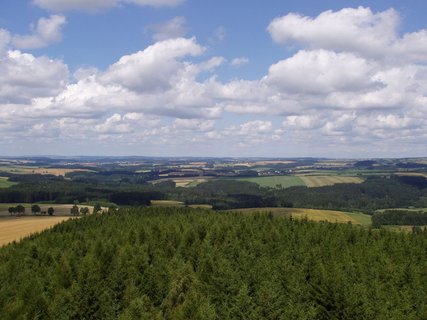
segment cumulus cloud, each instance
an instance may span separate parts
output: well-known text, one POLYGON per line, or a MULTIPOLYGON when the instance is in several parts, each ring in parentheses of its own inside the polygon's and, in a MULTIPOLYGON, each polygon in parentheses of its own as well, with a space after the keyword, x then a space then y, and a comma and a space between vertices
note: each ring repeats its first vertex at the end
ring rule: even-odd
POLYGON ((362 52, 373 55, 385 54, 382 50, 395 40, 396 36, 396 29, 400 20, 397 12, 392 9, 377 13, 373 13, 369 8, 360 7, 356 8, 346 8, 335 12, 330 10, 323 12, 314 18, 291 13, 273 20, 267 28, 275 42, 286 44, 301 44, 311 48, 319 48, 337 50, 362 52))
MULTIPOLYGON (((378 156, 424 149, 427 136, 427 67, 425 57, 425 30, 399 35, 397 29, 400 18, 395 10, 374 13, 368 7, 324 12, 314 18, 290 14, 272 21, 269 30, 274 40, 298 48, 291 55, 274 62, 259 79, 222 81, 216 72, 225 61, 223 57, 209 56, 209 50, 194 38, 168 36, 140 51, 125 55, 105 69, 87 68, 77 69, 71 77, 66 65, 61 61, 10 50, 10 34, 6 31, 0 32, 0 47, 4 47, 0 61, 0 132, 5 139, 21 139, 30 133, 39 138, 50 139, 56 136, 66 140, 115 142, 119 145, 143 145, 145 150, 172 150, 180 154, 187 152, 220 150, 222 155, 243 152, 250 155, 266 151, 268 155, 307 155, 351 156, 366 152, 378 156), (153 138, 162 149, 151 149, 153 138), (10 123, 18 120, 19 133, 10 123), (340 150, 341 154, 334 154, 334 150, 340 150)), ((239 65, 247 61, 242 57, 231 61, 230 65, 239 65)))
POLYGON ((47 46, 52 43, 58 42, 62 40, 62 27, 66 22, 66 18, 61 15, 52 15, 48 18, 40 18, 38 21, 36 26, 30 35, 14 35, 12 39, 12 43, 16 48, 21 49, 32 49, 41 48, 47 46))
POLYGON ((164 40, 183 37, 187 33, 188 29, 186 25, 186 20, 183 16, 179 16, 172 19, 161 24, 157 24, 149 26, 146 29, 153 32, 153 40, 158 41, 162 41, 164 40))
POLYGON ((185 0, 93 0, 89 1, 85 0, 33 0, 32 2, 39 7, 50 11, 57 12, 71 11, 75 10, 82 11, 95 12, 103 10, 117 6, 121 4, 131 3, 142 6, 151 6, 155 7, 170 6, 175 6, 181 4, 185 0))
POLYGON ((346 8, 335 12, 330 10, 323 12, 315 18, 293 13, 274 19, 269 25, 267 29, 275 42, 291 46, 300 45, 312 49, 321 49, 352 52, 371 58, 397 58, 401 60, 418 61, 426 61, 427 55, 427 30, 421 30, 417 32, 404 34, 402 37, 397 33, 401 20, 398 12, 393 9, 375 13, 369 8, 359 7, 357 8, 346 8))
POLYGON ((99 78, 105 83, 114 83, 119 84, 133 91, 146 92, 151 92, 171 89, 173 85, 185 70, 185 66, 179 59, 189 56, 197 56, 203 53, 205 49, 196 42, 195 38, 188 39, 182 38, 177 38, 156 43, 144 50, 128 56, 124 56, 116 63, 110 66, 106 72, 99 78))
POLYGON ((357 91, 377 86, 376 82, 371 79, 375 73, 375 68, 367 61, 352 54, 346 53, 339 53, 323 50, 316 50, 312 51, 300 51, 290 58, 281 61, 271 66, 269 70, 267 81, 278 87, 281 91, 290 92, 319 93, 324 93, 340 91, 357 91))
POLYGON ((4 57, 0 58, 0 91, 0 103, 29 103, 33 98, 54 96, 60 93, 65 87, 68 79, 68 68, 61 60, 53 60, 46 57, 36 57, 32 55, 18 51, 8 51, 4 57))
POLYGON ((214 129, 215 121, 213 120, 190 119, 189 119, 176 119, 174 122, 174 127, 180 129, 190 130, 201 131, 210 131, 214 129))

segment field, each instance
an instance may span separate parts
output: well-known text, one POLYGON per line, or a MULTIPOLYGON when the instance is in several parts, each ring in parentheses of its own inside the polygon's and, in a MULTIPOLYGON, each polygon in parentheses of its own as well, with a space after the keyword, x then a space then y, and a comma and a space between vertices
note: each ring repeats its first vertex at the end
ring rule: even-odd
POLYGON ((164 178, 152 181, 150 182, 155 185, 155 184, 166 181, 171 181, 175 182, 177 188, 178 187, 192 187, 196 186, 201 183, 208 181, 211 177, 202 177, 204 178, 198 177, 187 177, 183 178, 164 178))
POLYGON ((312 221, 324 221, 342 223, 346 223, 351 222, 352 224, 365 225, 371 225, 371 217, 368 215, 360 213, 355 213, 327 210, 308 209, 302 208, 273 208, 252 208, 229 210, 233 211, 246 213, 263 212, 270 212, 277 216, 283 216, 288 217, 292 216, 293 218, 302 219, 306 218, 312 221))
POLYGON ((246 181, 253 182, 258 184, 262 187, 277 187, 278 185, 282 187, 282 188, 286 188, 294 186, 303 186, 305 185, 303 180, 299 177, 293 176, 268 176, 264 177, 260 177, 242 178, 236 180, 242 181, 246 181))
MULTIPOLYGON (((151 200, 151 206, 154 207, 185 207, 185 205, 184 203, 180 201, 170 200, 151 200)), ((208 209, 212 209, 212 206, 207 204, 190 204, 192 205, 188 205, 188 207, 193 208, 208 209)))
POLYGON ((302 176, 298 176, 300 177, 307 187, 317 187, 337 184, 340 183, 362 183, 363 179, 359 177, 343 176, 313 176, 306 175, 302 176))
POLYGON ((294 186, 298 186, 317 187, 337 184, 340 183, 362 183, 363 179, 359 177, 350 176, 328 175, 299 175, 295 176, 274 176, 243 178, 237 180, 244 181, 254 182, 263 187, 274 187, 281 186, 282 188, 286 188, 294 186))
POLYGON ((36 167, 28 166, 22 166, 12 165, 10 166, 0 166, 0 172, 5 172, 17 174, 41 174, 45 175, 47 174, 59 176, 64 176, 66 173, 83 171, 88 172, 92 170, 84 169, 61 168, 36 167))
POLYGON ((0 177, 0 188, 7 188, 11 186, 16 184, 15 182, 11 182, 7 180, 9 179, 5 177, 0 177))
POLYGON ((427 179, 427 173, 415 172, 396 172, 395 175, 402 176, 417 176, 426 177, 427 179))
POLYGON ((4 217, 0 218, 0 246, 4 245, 13 241, 18 241, 22 238, 26 237, 34 233, 42 231, 53 226, 54 225, 70 218, 62 216, 59 217, 55 216, 49 217, 51 216, 24 216, 22 217, 4 217))

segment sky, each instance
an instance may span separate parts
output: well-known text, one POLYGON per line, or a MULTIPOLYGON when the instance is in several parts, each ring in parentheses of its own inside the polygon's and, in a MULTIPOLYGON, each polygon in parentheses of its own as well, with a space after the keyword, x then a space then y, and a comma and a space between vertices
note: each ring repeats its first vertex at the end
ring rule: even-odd
POLYGON ((186 0, 0 0, 0 156, 40 155, 165 156, 302 157, 357 158, 427 156, 427 0, 373 1, 186 0))

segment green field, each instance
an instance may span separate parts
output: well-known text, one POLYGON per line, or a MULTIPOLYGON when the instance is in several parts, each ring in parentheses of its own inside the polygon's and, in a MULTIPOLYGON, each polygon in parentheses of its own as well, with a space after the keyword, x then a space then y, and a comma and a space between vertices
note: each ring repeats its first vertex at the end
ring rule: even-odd
POLYGON ((236 180, 253 182, 258 184, 262 187, 268 187, 277 188, 275 187, 288 188, 294 186, 298 186, 317 187, 336 184, 339 183, 362 183, 363 179, 359 177, 352 176, 328 175, 313 175, 309 175, 291 176, 269 176, 261 177, 241 178, 236 180))
POLYGON ((5 177, 0 177, 0 188, 7 188, 11 186, 16 184, 15 182, 11 182, 7 180, 9 179, 5 177))
MULTIPOLYGON (((154 207, 173 207, 177 208, 181 207, 185 207, 185 206, 184 202, 172 200, 151 200, 151 206, 154 207)), ((212 209, 212 205, 206 204, 192 204, 187 206, 188 207, 192 208, 207 209, 212 209)))
POLYGON ((305 186, 305 184, 301 178, 294 176, 268 176, 264 177, 260 177, 242 178, 236 180, 242 181, 246 181, 253 182, 258 184, 262 187, 273 187, 281 186, 282 188, 286 188, 294 186, 305 186))

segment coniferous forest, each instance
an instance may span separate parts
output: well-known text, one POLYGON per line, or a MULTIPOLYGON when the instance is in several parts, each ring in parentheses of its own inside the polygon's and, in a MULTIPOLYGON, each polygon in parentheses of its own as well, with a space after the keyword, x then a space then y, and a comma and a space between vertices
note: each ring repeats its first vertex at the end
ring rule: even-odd
POLYGON ((64 222, 41 234, 0 249, 0 319, 326 319, 427 319, 427 236, 425 231, 409 234, 367 229, 355 226, 313 222, 276 217, 266 213, 253 214, 221 213, 199 209, 177 208, 148 208, 144 209, 124 209, 106 214, 97 214, 64 222))

